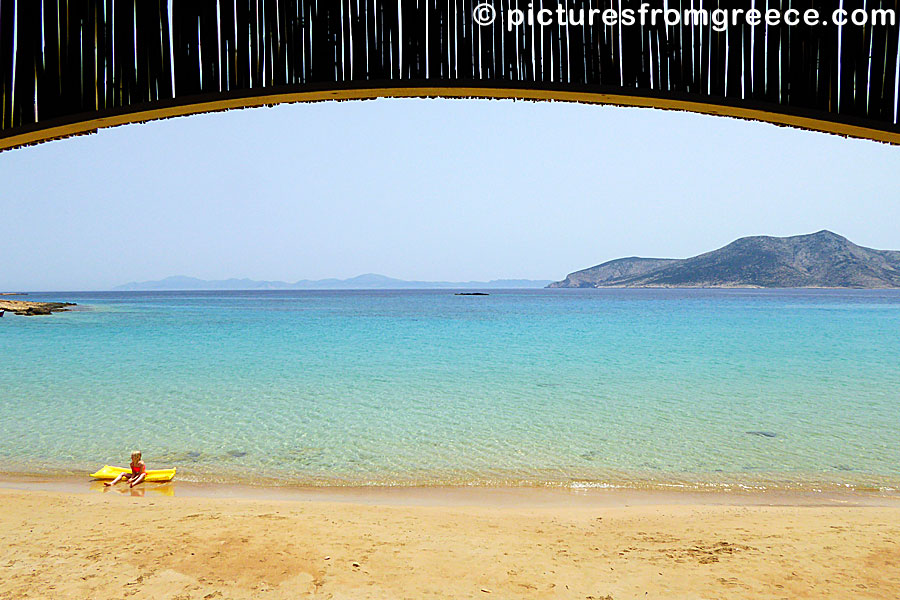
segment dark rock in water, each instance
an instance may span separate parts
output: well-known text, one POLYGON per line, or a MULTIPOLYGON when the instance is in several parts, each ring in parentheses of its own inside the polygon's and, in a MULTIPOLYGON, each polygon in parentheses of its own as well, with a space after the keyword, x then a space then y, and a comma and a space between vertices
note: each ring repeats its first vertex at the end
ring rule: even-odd
POLYGON ((55 312, 63 312, 67 311, 69 306, 74 306, 74 303, 64 302, 30 302, 15 300, 0 300, 0 311, 8 311, 19 316, 34 316, 49 315, 55 312))
POLYGON ((154 463, 160 462, 176 464, 180 463, 197 461, 197 460, 202 458, 203 454, 198 451, 168 451, 154 456, 154 463))
POLYGON ((777 436, 776 433, 771 432, 767 431, 747 431, 746 433, 751 435, 755 435, 763 437, 773 438, 777 436))
POLYGON ((458 296, 487 296, 491 295, 489 293, 479 292, 464 292, 460 293, 456 293, 455 295, 458 296))
POLYGON ((238 450, 230 450, 227 454, 232 457, 237 458, 243 457, 247 455, 247 452, 238 450))

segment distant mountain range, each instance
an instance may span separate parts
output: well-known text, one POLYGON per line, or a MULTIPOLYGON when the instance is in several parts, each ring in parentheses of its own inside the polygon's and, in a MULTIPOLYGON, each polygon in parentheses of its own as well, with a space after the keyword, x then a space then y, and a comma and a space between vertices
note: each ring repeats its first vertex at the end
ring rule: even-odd
POLYGON ((376 274, 366 274, 348 279, 301 280, 294 283, 279 281, 260 281, 245 279, 205 280, 182 276, 175 276, 156 281, 134 282, 116 287, 115 291, 192 291, 215 290, 366 290, 389 289, 493 289, 538 288, 546 287, 550 280, 501 279, 484 282, 473 281, 458 282, 407 281, 376 274))
POLYGON ((835 233, 824 230, 813 234, 779 238, 764 236, 745 237, 717 250, 686 259, 644 258, 634 257, 618 259, 569 274, 565 280, 549 284, 550 288, 593 288, 614 287, 647 288, 685 287, 694 288, 729 288, 748 287, 773 288, 900 288, 900 251, 879 250, 862 247, 835 233))

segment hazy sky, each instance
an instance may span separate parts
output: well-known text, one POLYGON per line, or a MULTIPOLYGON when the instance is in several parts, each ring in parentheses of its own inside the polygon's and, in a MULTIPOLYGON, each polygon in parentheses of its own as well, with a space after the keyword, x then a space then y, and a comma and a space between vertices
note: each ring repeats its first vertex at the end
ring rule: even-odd
POLYGON ((179 274, 211 279, 239 277, 293 281, 375 272, 406 279, 481 280, 496 278, 561 278, 575 270, 628 255, 682 257, 713 249, 747 234, 793 235, 828 228, 870 247, 900 249, 900 148, 736 120, 654 110, 507 101, 381 100, 284 106, 191 117, 102 131, 98 134, 0 154, 0 290, 87 290, 179 274))

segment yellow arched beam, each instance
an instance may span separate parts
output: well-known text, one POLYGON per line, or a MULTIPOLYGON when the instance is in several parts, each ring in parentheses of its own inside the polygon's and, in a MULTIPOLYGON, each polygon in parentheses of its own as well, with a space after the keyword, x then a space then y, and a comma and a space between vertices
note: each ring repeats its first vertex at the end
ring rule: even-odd
POLYGON ((130 112, 44 128, 0 139, 0 151, 17 148, 68 137, 94 133, 99 129, 182 116, 287 103, 316 102, 335 100, 365 100, 381 98, 453 98, 514 99, 534 101, 555 101, 675 110, 745 119, 848 137, 900 145, 900 133, 800 116, 710 103, 603 93, 473 87, 393 87, 385 88, 292 92, 197 102, 130 112))

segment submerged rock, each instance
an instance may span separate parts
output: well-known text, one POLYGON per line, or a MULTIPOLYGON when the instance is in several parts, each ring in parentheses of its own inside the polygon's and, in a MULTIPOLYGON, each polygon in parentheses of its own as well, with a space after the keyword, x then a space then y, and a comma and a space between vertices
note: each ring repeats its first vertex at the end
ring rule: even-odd
POLYGON ((170 451, 168 452, 164 452, 158 455, 159 462, 172 463, 198 462, 197 461, 204 457, 203 453, 196 451, 170 451))
POLYGON ((746 431, 747 434, 759 436, 763 437, 772 438, 777 437, 777 434, 772 432, 766 431, 746 431))

